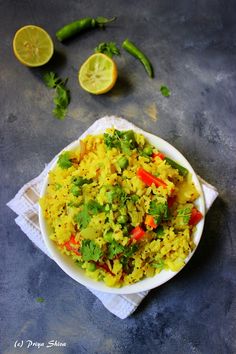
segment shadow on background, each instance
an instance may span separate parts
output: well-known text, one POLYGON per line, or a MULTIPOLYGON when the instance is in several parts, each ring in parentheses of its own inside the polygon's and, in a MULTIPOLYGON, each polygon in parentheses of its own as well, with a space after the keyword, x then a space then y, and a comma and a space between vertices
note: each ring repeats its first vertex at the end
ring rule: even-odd
POLYGON ((119 75, 116 83, 113 89, 109 92, 107 94, 108 97, 112 97, 116 96, 118 97, 123 96, 127 96, 128 94, 133 92, 133 87, 131 83, 125 76, 122 72, 119 72, 119 75))
POLYGON ((54 52, 53 56, 49 62, 41 67, 29 68, 29 69, 33 75, 42 81, 43 75, 47 72, 52 71, 56 73, 60 72, 65 66, 67 61, 66 56, 64 53, 57 51, 59 50, 54 50, 54 52))

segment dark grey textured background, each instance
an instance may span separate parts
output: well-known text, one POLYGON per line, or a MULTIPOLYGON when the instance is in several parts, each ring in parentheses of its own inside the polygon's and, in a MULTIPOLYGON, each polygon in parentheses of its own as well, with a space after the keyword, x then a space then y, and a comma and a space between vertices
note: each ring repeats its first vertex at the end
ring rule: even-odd
POLYGON ((0 105, 1 199, 1 259, 1 294, 0 353, 95 353, 108 354, 112 353, 207 354, 236 354, 235 323, 236 318, 235 283, 236 250, 235 231, 235 172, 236 56, 236 1, 194 0, 100 1, 5 0, 0 2, 0 67, 1 89, 0 105), (218 188, 220 195, 207 216, 203 236, 199 247, 193 258, 181 273, 165 285, 151 291, 133 316, 123 321, 110 314, 93 295, 66 275, 49 259, 29 241, 14 222, 15 215, 5 205, 23 184, 40 173, 46 163, 61 149, 78 136, 98 118, 106 114, 120 115, 167 140, 184 154, 198 173, 218 188), (92 96, 81 90, 77 81, 78 68, 99 42, 112 40, 121 43, 127 36, 142 47, 153 63, 156 76, 154 80, 149 79, 140 64, 124 52, 117 60, 120 78, 114 90, 109 94, 98 97, 92 96), (51 63, 44 69, 28 69, 17 62, 12 53, 12 41, 15 31, 25 24, 39 24, 53 36, 57 53, 51 63), (69 77, 72 100, 69 109, 69 116, 62 123, 51 116, 52 94, 43 84, 41 78, 42 71, 51 68, 64 77, 69 77), (55 41, 55 32, 60 26, 80 17, 97 15, 118 16, 118 20, 105 31, 95 31, 86 33, 64 45, 55 41), (14 349, 14 342, 21 339, 43 342, 54 339, 68 344, 65 349, 14 349), (168 99, 161 96, 159 89, 161 84, 169 85, 173 95, 168 99), (46 299, 44 303, 35 302, 38 295, 46 299))

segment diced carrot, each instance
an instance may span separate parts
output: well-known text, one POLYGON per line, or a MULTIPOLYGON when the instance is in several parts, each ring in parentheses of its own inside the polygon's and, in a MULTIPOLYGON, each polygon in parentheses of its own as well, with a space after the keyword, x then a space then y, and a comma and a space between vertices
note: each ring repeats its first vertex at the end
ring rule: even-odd
POLYGON ((146 225, 149 226, 154 229, 159 225, 155 223, 155 220, 153 216, 151 215, 146 215, 145 222, 146 225))
POLYGON ((131 239, 139 240, 141 238, 145 235, 145 231, 139 226, 135 227, 131 232, 132 236, 131 239))

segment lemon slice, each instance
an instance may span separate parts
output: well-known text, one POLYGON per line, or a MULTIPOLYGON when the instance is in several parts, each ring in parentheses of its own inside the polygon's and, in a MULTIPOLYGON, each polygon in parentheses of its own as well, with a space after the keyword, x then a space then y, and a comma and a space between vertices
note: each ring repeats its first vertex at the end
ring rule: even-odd
POLYGON ((105 93, 112 89, 116 82, 118 76, 116 63, 112 59, 106 55, 101 53, 96 53, 89 57, 80 68, 78 77, 81 87, 88 92, 96 95, 105 93))
POLYGON ((21 63, 27 66, 31 67, 35 67, 43 65, 47 63, 51 58, 53 54, 54 48, 52 40, 48 33, 40 27, 32 25, 28 25, 19 29, 16 33, 13 40, 13 50, 16 57, 21 63))

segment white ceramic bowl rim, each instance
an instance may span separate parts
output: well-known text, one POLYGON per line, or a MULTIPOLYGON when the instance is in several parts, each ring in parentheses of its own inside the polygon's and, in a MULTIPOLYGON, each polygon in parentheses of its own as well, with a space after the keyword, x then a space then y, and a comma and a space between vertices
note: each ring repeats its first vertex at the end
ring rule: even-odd
MULTIPOLYGON (((129 294, 149 290, 159 286, 166 282, 175 276, 178 272, 164 270, 155 276, 150 278, 146 278, 134 284, 122 287, 123 288, 114 288, 106 286, 103 282, 98 282, 86 276, 84 271, 80 269, 70 257, 61 254, 56 247, 54 242, 48 238, 48 234, 47 225, 42 212, 41 208, 39 208, 39 221, 41 230, 45 244, 51 255, 54 260, 62 270, 72 278, 78 282, 89 288, 107 293, 124 294, 129 294)), ((137 132, 141 132, 151 144, 155 146, 167 156, 178 162, 178 163, 187 168, 192 175, 192 178, 195 185, 200 194, 199 198, 196 200, 195 204, 202 214, 205 215, 205 203, 201 185, 196 174, 191 166, 184 156, 175 148, 171 144, 160 138, 137 128, 137 132)), ((193 252, 191 252, 185 261, 185 264, 191 259, 200 241, 204 224, 204 218, 196 225, 196 230, 193 235, 194 242, 196 246, 193 252)), ((78 139, 70 144, 60 152, 67 150, 72 150, 79 146, 81 138, 78 139)), ((48 174, 44 181, 41 193, 41 197, 45 194, 48 183, 48 174)), ((57 158, 55 160, 49 169, 51 170, 56 166, 57 158)), ((105 127, 103 131, 97 132, 96 135, 105 131, 107 127, 105 127)))

